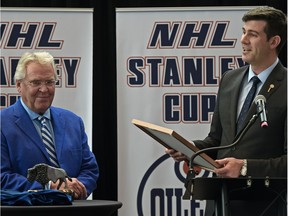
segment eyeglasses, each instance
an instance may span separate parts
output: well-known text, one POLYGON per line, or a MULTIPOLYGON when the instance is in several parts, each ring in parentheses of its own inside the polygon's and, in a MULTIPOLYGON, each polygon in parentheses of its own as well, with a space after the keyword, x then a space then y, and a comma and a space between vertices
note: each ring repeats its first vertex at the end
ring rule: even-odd
POLYGON ((29 81, 25 80, 27 84, 29 84, 31 86, 36 88, 37 87, 41 87, 43 85, 50 87, 56 86, 54 85, 59 81, 57 80, 43 80, 45 81, 37 80, 33 80, 29 81))

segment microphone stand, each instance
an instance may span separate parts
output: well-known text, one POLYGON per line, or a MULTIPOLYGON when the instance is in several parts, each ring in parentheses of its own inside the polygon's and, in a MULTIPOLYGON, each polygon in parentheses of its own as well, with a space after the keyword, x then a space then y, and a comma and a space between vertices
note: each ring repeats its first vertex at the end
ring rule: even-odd
POLYGON ((258 116, 258 114, 254 114, 245 127, 241 132, 237 139, 231 144, 224 146, 213 147, 207 148, 202 149, 198 151, 194 154, 192 156, 189 163, 189 170, 187 174, 186 179, 185 186, 186 190, 183 196, 183 199, 188 200, 189 200, 192 195, 193 189, 193 182, 196 173, 193 168, 194 166, 194 159, 199 155, 202 153, 214 150, 218 150, 230 148, 234 146, 239 143, 243 136, 247 131, 253 123, 254 123, 258 116))

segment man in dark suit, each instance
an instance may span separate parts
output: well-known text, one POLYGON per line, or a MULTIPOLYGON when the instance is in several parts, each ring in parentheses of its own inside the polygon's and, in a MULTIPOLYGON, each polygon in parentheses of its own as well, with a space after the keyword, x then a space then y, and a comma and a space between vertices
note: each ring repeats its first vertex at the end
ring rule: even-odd
MULTIPOLYGON (((278 55, 281 49, 287 41, 287 16, 281 11, 267 6, 252 9, 245 14, 242 19, 244 23, 243 28, 243 33, 241 38, 242 48, 242 60, 250 65, 238 69, 229 71, 222 75, 217 97, 217 104, 215 108, 209 134, 204 140, 194 140, 193 143, 201 149, 205 148, 221 146, 226 146, 234 142, 239 136, 253 115, 257 113, 256 104, 252 102, 241 128, 237 133, 236 127, 241 108, 252 84, 251 77, 256 76, 261 80, 256 89, 256 94, 263 95, 266 99, 266 104, 268 127, 261 127, 261 117, 257 118, 255 123, 249 128, 237 145, 232 148, 207 153, 217 161, 222 167, 214 170, 216 175, 227 178, 234 178, 242 176, 261 177, 287 177, 287 70, 278 59, 278 55)), ((244 207, 239 205, 236 211, 232 211, 232 215, 259 215, 264 208, 259 207, 260 210, 253 211, 244 207)), ((183 154, 172 149, 164 150, 177 161, 188 160, 183 154)), ((287 215, 286 210, 278 213, 264 214, 267 215, 287 215)), ((256 205, 251 207, 256 209, 256 205)))
MULTIPOLYGON (((28 169, 33 167, 37 164, 44 163, 54 167, 58 167, 64 169, 72 180, 67 180, 68 188, 74 191, 74 199, 85 199, 97 188, 97 180, 99 176, 99 170, 95 155, 89 150, 88 140, 83 122, 81 118, 70 111, 52 106, 55 92, 55 85, 57 81, 57 76, 54 63, 54 58, 47 52, 36 52, 32 53, 25 53, 20 59, 16 69, 15 78, 16 88, 21 96, 19 100, 14 104, 0 112, 1 124, 1 189, 5 189, 22 191, 42 189, 42 185, 38 181, 29 182, 27 178, 28 169), (54 144, 56 155, 52 161, 41 137, 41 123, 37 118, 45 116, 48 129, 52 135, 52 147, 54 144)), ((50 189, 57 189, 58 183, 51 181, 47 187, 50 189)), ((59 189, 65 189, 63 184, 59 189)))

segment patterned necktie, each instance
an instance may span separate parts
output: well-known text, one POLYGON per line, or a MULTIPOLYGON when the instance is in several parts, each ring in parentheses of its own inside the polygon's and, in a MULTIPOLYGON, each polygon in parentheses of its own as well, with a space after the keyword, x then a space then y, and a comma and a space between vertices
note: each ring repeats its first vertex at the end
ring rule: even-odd
POLYGON ((53 141, 52 135, 48 127, 47 126, 46 118, 43 116, 39 116, 38 119, 40 121, 41 125, 41 131, 42 139, 50 158, 50 160, 53 164, 55 167, 59 167, 59 165, 57 159, 55 148, 53 141))
POLYGON ((237 133, 239 132, 242 127, 242 125, 245 119, 249 108, 255 96, 256 91, 258 83, 260 82, 260 79, 256 76, 255 76, 250 79, 253 81, 253 84, 250 90, 247 95, 242 107, 241 111, 238 118, 237 125, 237 133))

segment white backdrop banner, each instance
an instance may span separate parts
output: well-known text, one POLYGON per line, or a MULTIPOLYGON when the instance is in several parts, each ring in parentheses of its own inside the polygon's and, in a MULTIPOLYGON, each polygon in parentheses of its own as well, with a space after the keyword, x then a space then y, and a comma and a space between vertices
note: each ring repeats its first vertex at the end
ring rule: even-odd
POLYGON ((82 117, 85 124, 90 146, 92 149, 92 85, 93 29, 93 9, 36 8, 1 8, 1 35, 0 39, 1 55, 1 109, 9 106, 15 102, 19 96, 14 83, 13 79, 16 67, 20 57, 24 52, 41 51, 49 51, 55 58, 56 67, 59 81, 56 87, 56 93, 53 105, 68 109, 82 117))
MULTIPOLYGON (((119 216, 182 216, 203 216, 206 202, 198 200, 182 200, 185 189, 184 184, 188 167, 183 163, 177 163, 166 155, 162 146, 130 122, 134 118, 173 129, 188 140, 202 139, 207 136, 216 101, 218 87, 221 76, 226 70, 237 68, 244 65, 241 56, 241 44, 240 40, 243 24, 241 19, 248 7, 212 7, 200 8, 116 8, 117 59, 117 101, 118 123, 118 200, 124 203, 119 212, 119 216)), ((212 174, 202 170, 199 176, 208 176, 212 174)))

